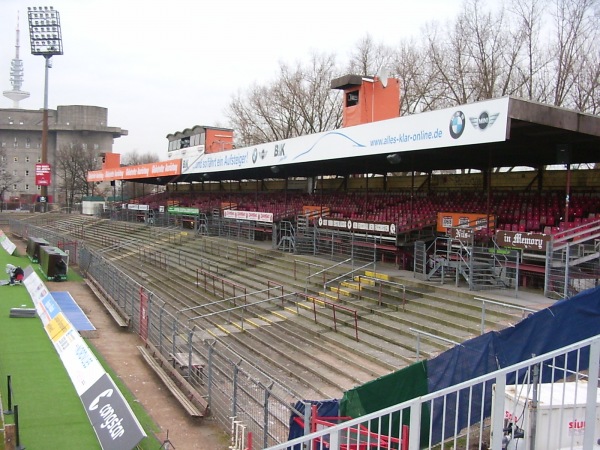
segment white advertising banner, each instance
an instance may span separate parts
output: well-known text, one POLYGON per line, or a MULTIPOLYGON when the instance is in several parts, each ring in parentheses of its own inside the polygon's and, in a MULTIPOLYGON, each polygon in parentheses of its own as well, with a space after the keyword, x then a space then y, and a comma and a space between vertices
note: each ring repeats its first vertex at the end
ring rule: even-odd
POLYGON ((30 265, 25 271, 24 285, 32 299, 38 315, 50 340, 53 344, 77 392, 86 408, 86 412, 104 450, 132 450, 146 434, 119 390, 84 340, 62 311, 37 273, 30 265), (104 399, 107 406, 96 412, 100 399, 104 399), (112 396, 112 403, 105 401, 112 396))
POLYGON ((63 363, 79 396, 105 373, 104 369, 78 332, 63 313, 38 274, 29 266, 25 272, 24 284, 33 300, 37 313, 40 318, 48 336, 53 344, 63 363))
POLYGON ((222 152, 208 154, 190 151, 182 160, 182 174, 203 173, 310 162, 326 159, 335 159, 438 148, 452 147, 505 141, 507 132, 509 97, 491 100, 360 125, 222 152))
POLYGON ((245 211, 226 209, 223 212, 223 217, 229 219, 253 221, 269 223, 273 223, 273 213, 263 212, 245 211))
POLYGON ((2 230, 0 230, 0 245, 6 250, 8 254, 12 255, 16 249, 16 245, 10 240, 2 230))

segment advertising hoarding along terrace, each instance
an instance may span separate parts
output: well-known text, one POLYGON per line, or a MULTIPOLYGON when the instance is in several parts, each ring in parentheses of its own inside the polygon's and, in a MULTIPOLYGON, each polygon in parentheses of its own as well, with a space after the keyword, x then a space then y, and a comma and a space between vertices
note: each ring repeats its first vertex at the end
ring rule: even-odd
POLYGON ((437 217, 437 222, 436 231, 444 233, 451 233, 450 229, 456 227, 472 228, 477 231, 488 227, 488 220, 490 229, 493 230, 495 222, 495 216, 482 213, 447 212, 438 212, 437 217))
POLYGON ((103 450, 132 450, 146 435, 133 412, 120 391, 76 329, 62 311, 50 292, 31 265, 25 269, 24 284, 35 305, 36 311, 49 338, 53 344, 82 402, 103 450))

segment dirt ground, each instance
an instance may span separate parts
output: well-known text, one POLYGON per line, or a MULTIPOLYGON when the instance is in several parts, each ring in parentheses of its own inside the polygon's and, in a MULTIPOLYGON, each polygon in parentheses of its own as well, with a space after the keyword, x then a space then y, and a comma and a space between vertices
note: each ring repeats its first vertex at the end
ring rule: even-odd
POLYGON ((187 415, 185 411, 149 366, 145 362, 137 349, 137 345, 142 345, 140 338, 135 334, 121 329, 114 321, 84 282, 46 282, 51 291, 68 291, 93 324, 96 330, 87 335, 91 344, 96 347, 105 359, 162 430, 157 437, 162 444, 167 438, 167 431, 171 447, 177 450, 215 450, 228 449, 229 439, 210 418, 193 419, 187 415))

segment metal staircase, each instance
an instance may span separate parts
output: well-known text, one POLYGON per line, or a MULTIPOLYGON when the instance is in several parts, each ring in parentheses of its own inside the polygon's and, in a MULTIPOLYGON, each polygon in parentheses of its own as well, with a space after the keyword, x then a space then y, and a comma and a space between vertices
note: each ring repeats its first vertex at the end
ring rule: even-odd
POLYGON ((470 290, 501 289, 517 288, 518 270, 519 261, 517 252, 507 251, 498 247, 494 241, 490 247, 475 246, 472 237, 468 239, 457 239, 449 237, 438 237, 428 248, 422 240, 415 243, 415 276, 423 280, 444 283, 453 281, 459 287, 461 280, 466 281, 470 290))
POLYGON ((318 252, 318 248, 316 234, 318 234, 318 229, 310 226, 310 222, 308 217, 304 215, 299 215, 296 219, 295 254, 316 255, 318 252))
POLYGON ((277 244, 277 249, 288 252, 294 253, 296 246, 296 230, 293 224, 289 221, 280 221, 279 230, 277 244))
POLYGON ((600 281, 600 220, 594 220, 559 232, 553 235, 546 252, 544 293, 547 297, 558 298, 567 298, 587 289, 597 286, 600 281))

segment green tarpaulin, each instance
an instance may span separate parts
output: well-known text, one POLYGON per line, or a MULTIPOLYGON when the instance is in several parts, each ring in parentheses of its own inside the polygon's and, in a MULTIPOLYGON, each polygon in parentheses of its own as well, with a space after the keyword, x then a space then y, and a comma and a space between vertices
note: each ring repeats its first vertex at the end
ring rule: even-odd
MULTIPOLYGON (((403 369, 370 382, 345 392, 340 404, 340 415, 356 418, 372 412, 378 411, 391 406, 428 394, 427 361, 421 361, 403 369)), ((410 416, 408 411, 404 411, 400 422, 400 412, 392 416, 392 424, 389 423, 389 417, 373 425, 372 429, 391 430, 394 437, 400 438, 401 425, 409 425, 410 416)), ((429 412, 423 409, 421 420, 421 443, 425 445, 428 441, 429 429, 429 412)))

